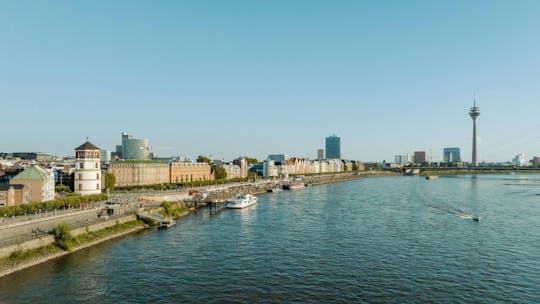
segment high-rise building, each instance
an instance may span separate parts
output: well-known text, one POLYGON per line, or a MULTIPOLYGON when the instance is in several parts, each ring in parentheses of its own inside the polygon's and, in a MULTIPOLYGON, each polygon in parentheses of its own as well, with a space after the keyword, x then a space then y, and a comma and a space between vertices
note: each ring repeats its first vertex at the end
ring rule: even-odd
POLYGON ((129 160, 149 160, 149 152, 150 148, 148 144, 148 139, 136 139, 131 135, 126 133, 122 133, 122 159, 129 160))
POLYGON ((317 159, 319 160, 323 160, 324 158, 324 149, 318 149, 317 152, 317 159))
POLYGON ((480 115, 480 111, 479 107, 476 107, 475 101, 474 99, 473 107, 470 108, 470 110, 469 114, 473 121, 473 134, 472 155, 472 166, 477 166, 478 164, 478 160, 477 141, 477 137, 476 120, 480 115))
POLYGON ((517 155, 513 158, 513 164, 517 167, 523 167, 527 165, 527 162, 524 154, 522 153, 521 153, 517 155))
POLYGON ((424 151, 415 151, 414 154, 414 163, 416 164, 420 164, 426 162, 426 152, 424 151))
POLYGON ((111 161, 111 151, 107 150, 101 150, 101 154, 100 158, 101 162, 107 163, 111 161))
POLYGON ((443 151, 443 162, 452 163, 456 163, 461 161, 460 154, 460 148, 444 148, 443 151))
POLYGON ((532 161, 532 165, 535 166, 540 166, 540 157, 536 156, 534 157, 533 157, 532 161))
POLYGON ((101 193, 101 170, 100 166, 101 150, 97 147, 88 141, 75 149, 76 155, 76 163, 74 175, 74 182, 75 192, 84 195, 97 194, 101 193))
POLYGON ((394 163, 399 164, 404 164, 408 163, 408 156, 406 155, 395 155, 394 158, 394 163))
POLYGON ((327 137, 326 138, 326 159, 341 159, 340 144, 340 137, 334 134, 334 135, 327 137))

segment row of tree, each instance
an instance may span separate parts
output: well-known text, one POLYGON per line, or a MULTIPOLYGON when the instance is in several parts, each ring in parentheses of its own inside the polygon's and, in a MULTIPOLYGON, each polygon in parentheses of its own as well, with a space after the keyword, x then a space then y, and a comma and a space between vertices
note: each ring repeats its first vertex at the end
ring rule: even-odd
POLYGON ((37 203, 33 203, 25 204, 14 206, 0 207, 0 217, 9 216, 30 215, 39 212, 52 211, 56 209, 60 209, 72 207, 77 207, 99 201, 103 201, 107 199, 107 194, 100 194, 88 195, 84 196, 77 194, 69 194, 62 199, 43 202, 37 203))

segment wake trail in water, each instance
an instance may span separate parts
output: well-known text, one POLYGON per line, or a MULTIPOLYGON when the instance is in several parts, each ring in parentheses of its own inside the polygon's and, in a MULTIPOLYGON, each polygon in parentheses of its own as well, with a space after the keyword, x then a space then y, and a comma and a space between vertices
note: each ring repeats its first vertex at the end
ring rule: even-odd
POLYGON ((474 215, 466 213, 459 209, 450 209, 443 207, 431 204, 428 204, 429 207, 443 211, 456 216, 457 217, 464 219, 474 219, 475 217, 474 215))
POLYGON ((435 202, 433 198, 429 197, 425 192, 417 188, 417 195, 422 198, 426 203, 427 201, 427 206, 453 215, 457 217, 462 219, 479 221, 481 218, 472 214, 469 214, 457 208, 453 208, 452 206, 448 206, 448 204, 444 204, 444 202, 435 202))

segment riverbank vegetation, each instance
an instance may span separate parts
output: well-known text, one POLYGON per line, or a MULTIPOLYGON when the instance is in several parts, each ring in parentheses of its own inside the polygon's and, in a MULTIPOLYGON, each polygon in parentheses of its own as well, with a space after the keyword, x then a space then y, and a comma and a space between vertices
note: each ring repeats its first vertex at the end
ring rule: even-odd
POLYGON ((53 245, 54 245, 59 248, 66 251, 71 251, 72 249, 72 242, 73 238, 69 229, 69 228, 66 223, 59 223, 53 230, 53 234, 55 241, 53 245))
POLYGON ((173 218, 177 218, 183 214, 184 212, 188 211, 188 209, 182 202, 178 203, 177 203, 165 201, 161 204, 162 209, 160 213, 164 216, 167 217, 173 218))
POLYGON ((137 220, 119 224, 117 224, 111 227, 106 228, 101 230, 89 232, 74 237, 72 241, 74 248, 80 247, 82 246, 96 241, 119 233, 125 231, 130 230, 136 228, 144 228, 144 224, 141 220, 137 220))
POLYGON ((142 221, 137 220, 116 225, 101 230, 89 232, 73 237, 68 227, 64 224, 59 224, 54 231, 55 243, 35 249, 24 251, 19 250, 14 252, 8 257, 0 258, 0 274, 7 270, 14 269, 24 263, 39 259, 56 256, 57 254, 69 251, 74 251, 84 246, 115 235, 138 228, 143 229, 145 224, 142 221))
POLYGON ((35 259, 53 255, 64 251, 52 244, 35 249, 24 251, 19 250, 14 252, 8 257, 0 258, 0 274, 5 270, 14 268, 21 263, 35 259))

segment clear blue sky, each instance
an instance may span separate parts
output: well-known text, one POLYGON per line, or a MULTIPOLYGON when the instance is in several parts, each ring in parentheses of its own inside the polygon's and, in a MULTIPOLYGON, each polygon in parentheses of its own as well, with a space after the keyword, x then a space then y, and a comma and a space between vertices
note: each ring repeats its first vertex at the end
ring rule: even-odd
POLYGON ((0 151, 41 151, 68 156, 87 136, 99 147, 113 150, 123 131, 149 139, 154 151, 161 156, 210 154, 219 159, 247 155, 263 158, 270 153, 285 153, 292 156, 315 157, 317 148, 324 148, 324 137, 336 133, 342 137, 342 153, 345 158, 372 161, 392 160, 394 155, 420 150, 432 151, 433 160, 441 160, 443 147, 460 146, 464 160, 470 160, 472 123, 467 113, 475 93, 482 113, 479 119, 480 159, 488 161, 508 160, 521 151, 529 158, 540 152, 540 1, 258 1, 0 1, 0 96, 2 131, 0 135, 0 151))

